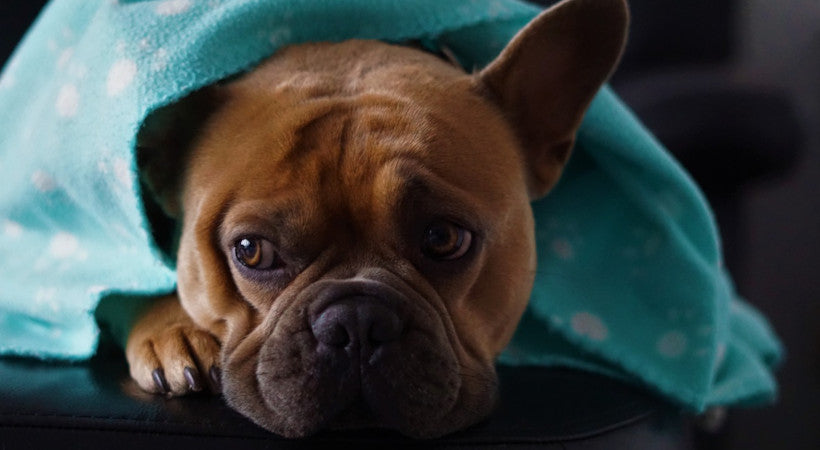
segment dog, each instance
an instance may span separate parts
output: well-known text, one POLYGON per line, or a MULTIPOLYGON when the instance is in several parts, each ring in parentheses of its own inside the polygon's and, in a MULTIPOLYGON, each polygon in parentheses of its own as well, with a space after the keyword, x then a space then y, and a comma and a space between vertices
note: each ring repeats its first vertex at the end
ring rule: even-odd
POLYGON ((541 13, 515 37, 489 66, 472 74, 431 53, 411 47, 364 40, 302 44, 284 48, 246 74, 206 88, 148 118, 138 137, 141 173, 166 212, 180 222, 177 294, 159 299, 136 320, 125 347, 131 376, 143 390, 174 397, 197 391, 222 392, 228 404, 264 428, 287 437, 305 437, 326 428, 385 427, 415 438, 437 437, 473 424, 489 416, 498 394, 494 360, 510 340, 529 298, 536 266, 534 228, 530 202, 547 194, 559 179, 587 106, 617 65, 625 43, 628 15, 625 0, 566 0, 541 13))

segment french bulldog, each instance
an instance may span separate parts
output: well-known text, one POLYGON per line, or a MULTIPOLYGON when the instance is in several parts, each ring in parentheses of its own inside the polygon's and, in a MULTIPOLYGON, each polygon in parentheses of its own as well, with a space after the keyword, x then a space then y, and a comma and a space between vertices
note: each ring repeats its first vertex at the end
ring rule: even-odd
POLYGON ((146 391, 172 396, 203 390, 221 392, 228 404, 264 428, 287 437, 302 437, 326 428, 385 427, 419 439, 440 436, 478 422, 490 414, 498 392, 494 361, 510 339, 527 304, 536 269, 534 226, 530 202, 549 193, 567 161, 585 110, 615 67, 624 47, 629 14, 624 0, 566 0, 539 14, 486 68, 472 74, 431 53, 411 47, 364 40, 294 45, 283 49, 247 73, 206 88, 148 118, 137 139, 142 174, 166 213, 179 221, 177 293, 158 300, 136 320, 125 347, 132 378, 146 391))

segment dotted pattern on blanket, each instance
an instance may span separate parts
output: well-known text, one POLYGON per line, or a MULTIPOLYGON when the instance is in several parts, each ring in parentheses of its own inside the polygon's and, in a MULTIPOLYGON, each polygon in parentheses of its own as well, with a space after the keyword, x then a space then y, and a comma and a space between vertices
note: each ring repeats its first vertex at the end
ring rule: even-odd
MULTIPOLYGON (((400 41, 410 38, 445 42, 469 68, 484 66, 537 11, 533 6, 512 0, 385 0, 374 2, 323 0, 54 0, 0 78, 0 286, 0 354, 33 354, 41 356, 86 357, 94 350, 97 330, 91 315, 101 297, 113 294, 154 294, 174 289, 175 273, 153 244, 138 192, 133 139, 141 120, 151 110, 197 88, 246 69, 283 45, 310 40, 337 40, 355 37, 400 41)), ((501 359, 509 363, 561 364, 634 379, 695 410, 711 403, 771 396, 775 387, 768 368, 777 358, 780 348, 762 318, 738 300, 721 265, 720 245, 709 210, 689 178, 606 88, 591 105, 565 176, 548 198, 533 203, 538 251, 538 267, 531 302, 515 338, 501 359)))

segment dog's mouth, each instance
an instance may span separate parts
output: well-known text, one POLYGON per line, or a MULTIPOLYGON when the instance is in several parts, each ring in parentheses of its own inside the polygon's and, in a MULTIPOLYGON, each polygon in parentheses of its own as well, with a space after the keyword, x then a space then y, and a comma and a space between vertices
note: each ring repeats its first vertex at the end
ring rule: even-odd
POLYGON ((375 295, 343 295, 312 303, 280 318, 274 330, 253 355, 231 364, 229 356, 224 376, 224 393, 229 404, 261 426, 286 437, 302 437, 327 428, 343 429, 373 427, 393 429, 410 436, 422 438, 433 437, 461 428, 484 417, 489 411, 495 397, 495 373, 492 366, 481 368, 481 376, 463 377, 464 370, 441 317, 431 310, 419 307, 394 294, 393 290, 381 290, 375 295))
POLYGON ((460 386, 456 361, 452 354, 433 341, 426 333, 413 331, 404 336, 401 342, 385 344, 369 349, 354 343, 345 347, 330 347, 322 343, 296 350, 279 342, 270 342, 261 349, 256 377, 267 410, 281 416, 287 415, 292 425, 310 432, 329 427, 343 427, 377 426, 407 431, 426 429, 438 423, 454 406, 460 386))

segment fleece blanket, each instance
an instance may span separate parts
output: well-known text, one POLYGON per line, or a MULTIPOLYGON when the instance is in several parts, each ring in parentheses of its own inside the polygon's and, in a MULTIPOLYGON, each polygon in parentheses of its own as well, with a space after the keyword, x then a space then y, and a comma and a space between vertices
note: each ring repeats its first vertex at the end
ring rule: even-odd
MULTIPOLYGON (((468 71, 486 65, 522 26, 540 11, 534 6, 514 0, 200 0, 53 0, 39 17, 3 71, 0 90, 0 354, 69 359, 85 359, 95 352, 99 331, 93 313, 101 300, 164 294, 175 289, 175 264, 154 243, 135 165, 135 134, 148 113, 198 88, 249 69, 283 45, 308 41, 337 41, 356 37, 397 42, 412 39, 451 49, 468 71)), ((782 351, 763 317, 738 297, 721 263, 720 241, 711 212, 690 178, 648 133, 608 88, 602 89, 587 114, 566 173, 551 195, 532 205, 537 222, 538 272, 531 302, 514 339, 501 358, 501 363, 569 366, 597 372, 647 386, 675 403, 699 412, 710 405, 771 401, 777 388, 771 372, 782 351)))

